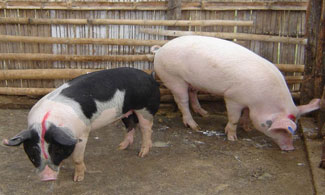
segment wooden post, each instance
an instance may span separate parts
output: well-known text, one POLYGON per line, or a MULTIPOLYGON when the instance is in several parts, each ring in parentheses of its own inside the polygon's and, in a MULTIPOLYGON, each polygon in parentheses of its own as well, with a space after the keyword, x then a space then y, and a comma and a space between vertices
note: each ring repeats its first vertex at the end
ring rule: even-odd
POLYGON ((318 129, 319 127, 318 135, 319 137, 323 137, 323 141, 322 152, 321 160, 319 166, 321 168, 325 169, 325 87, 324 87, 320 105, 320 111, 318 115, 318 129))
POLYGON ((315 67, 315 81, 314 96, 317 97, 321 97, 324 84, 325 84, 325 75, 324 77, 325 71, 325 4, 324 0, 323 2, 322 0, 321 14, 319 24, 318 36, 316 52, 315 67))
POLYGON ((181 18, 181 0, 168 0, 167 18, 169 20, 180 20, 181 18))
MULTIPOLYGON (((168 0, 167 17, 168 20, 180 20, 182 15, 181 12, 181 8, 182 4, 181 0, 168 0)), ((166 28, 169 30, 179 30, 180 28, 181 27, 170 26, 166 28)), ((174 39, 171 37, 166 38, 169 40, 174 39)))
POLYGON ((301 94, 300 103, 305 104, 315 97, 314 87, 323 87, 321 86, 314 86, 315 82, 316 67, 317 45, 317 41, 319 36, 320 28, 320 22, 322 6, 322 0, 310 0, 308 4, 307 12, 306 16, 307 18, 306 31, 306 35, 308 39, 307 44, 305 48, 306 56, 305 68, 304 79, 301 89, 301 94))

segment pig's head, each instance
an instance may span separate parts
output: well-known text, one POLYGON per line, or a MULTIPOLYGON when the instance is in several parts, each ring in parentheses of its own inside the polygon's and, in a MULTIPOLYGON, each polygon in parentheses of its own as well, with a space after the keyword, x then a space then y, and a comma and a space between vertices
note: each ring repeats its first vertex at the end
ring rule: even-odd
POLYGON ((24 130, 9 140, 5 139, 3 140, 3 144, 9 146, 18 146, 23 143, 24 149, 27 155, 33 164, 37 169, 37 171, 42 181, 56 180, 57 176, 59 172, 59 166, 62 161, 71 155, 74 150, 77 140, 70 134, 68 129, 55 126, 56 125, 51 124, 43 135, 41 131, 36 128, 31 128, 27 130, 24 130))
POLYGON ((293 135, 296 131, 297 127, 296 123, 300 116, 309 112, 316 110, 320 108, 320 99, 313 99, 309 104, 303 105, 297 107, 297 111, 295 113, 285 114, 279 114, 275 119, 268 121, 265 122, 268 123, 269 127, 266 131, 265 134, 272 138, 278 145, 281 149, 282 150, 294 150, 293 143, 293 135))
POLYGON ((284 117, 278 117, 272 121, 270 128, 266 131, 266 135, 267 135, 273 139, 281 149, 282 150, 287 150, 285 151, 294 150, 293 143, 293 134, 294 134, 297 127, 295 123, 292 119, 284 117))

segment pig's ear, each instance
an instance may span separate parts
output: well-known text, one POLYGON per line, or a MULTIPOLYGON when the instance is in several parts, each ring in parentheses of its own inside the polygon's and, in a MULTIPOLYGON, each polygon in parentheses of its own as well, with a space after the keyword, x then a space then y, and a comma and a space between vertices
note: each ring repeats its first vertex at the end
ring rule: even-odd
POLYGON ((24 130, 22 131, 18 134, 12 138, 8 140, 7 139, 3 140, 3 144, 9 146, 18 146, 26 140, 31 138, 31 131, 29 130, 24 130))
POLYGON ((44 137, 47 142, 57 144, 68 146, 72 146, 76 144, 78 141, 78 139, 76 139, 70 134, 66 131, 70 131, 67 129, 62 129, 62 128, 51 125, 46 132, 45 137, 44 137))
POLYGON ((309 104, 303 105, 297 107, 299 112, 299 115, 302 115, 309 112, 316 110, 320 108, 320 99, 314 99, 310 101, 309 104))
POLYGON ((271 131, 276 131, 283 130, 289 133, 294 134, 296 130, 297 127, 295 123, 291 120, 286 118, 281 118, 283 119, 274 119, 276 120, 272 121, 272 124, 268 130, 268 131, 273 132, 271 131))

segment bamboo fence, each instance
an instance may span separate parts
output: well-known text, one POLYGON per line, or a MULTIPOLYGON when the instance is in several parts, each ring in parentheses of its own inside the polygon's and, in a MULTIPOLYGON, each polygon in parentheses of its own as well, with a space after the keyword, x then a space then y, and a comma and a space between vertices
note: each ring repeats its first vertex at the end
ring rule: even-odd
MULTIPOLYGON (((305 35, 307 0, 292 1, 288 0, 271 1, 241 0, 229 2, 225 0, 211 1, 182 1, 178 0, 113 2, 107 1, 27 1, 8 0, 0 2, 0 94, 9 95, 42 96, 68 80, 82 74, 99 70, 126 66, 151 71, 153 67, 153 56, 149 48, 154 45, 163 45, 174 37, 190 34, 196 34, 217 37, 234 41, 244 46, 272 62, 281 70, 285 77, 293 97, 300 98, 300 86, 303 79, 306 40, 305 35)), ((170 92, 161 85, 162 101, 171 101, 172 97, 170 92)), ((199 100, 213 101, 219 99, 208 94, 200 93, 199 100)))

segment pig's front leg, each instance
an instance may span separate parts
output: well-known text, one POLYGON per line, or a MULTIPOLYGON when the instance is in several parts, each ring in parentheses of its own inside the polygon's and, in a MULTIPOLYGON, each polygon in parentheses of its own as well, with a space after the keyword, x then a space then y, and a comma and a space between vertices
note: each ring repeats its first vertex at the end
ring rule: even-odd
POLYGON ((225 132, 227 135, 228 140, 233 141, 237 140, 236 129, 237 129, 237 125, 241 116, 241 112, 243 108, 243 106, 233 101, 226 98, 225 99, 226 105, 228 118, 228 122, 225 128, 225 132))
POLYGON ((88 134, 79 138, 79 142, 77 143, 74 151, 72 155, 72 156, 75 166, 74 181, 76 182, 81 181, 84 179, 84 175, 86 170, 86 167, 84 163, 84 154, 89 134, 88 134))
POLYGON ((136 114, 138 118, 141 131, 142 135, 142 142, 141 149, 139 155, 140 157, 144 157, 149 151, 152 146, 152 140, 151 140, 153 121, 153 115, 152 115, 147 111, 144 109, 136 111, 136 114))
POLYGON ((190 86, 189 93, 189 95, 191 106, 194 112, 198 113, 203 117, 207 116, 208 114, 208 112, 201 107, 199 102, 198 99, 197 95, 198 91, 194 89, 193 90, 190 86))

